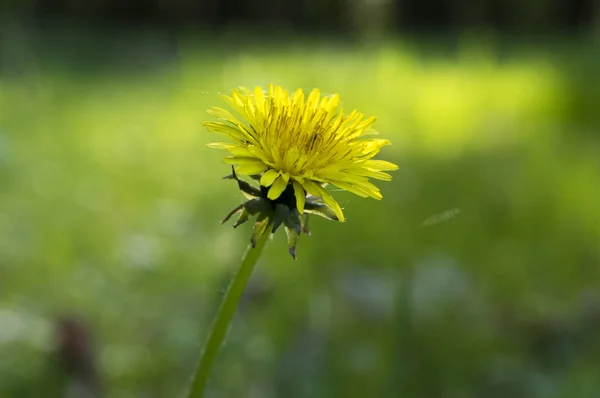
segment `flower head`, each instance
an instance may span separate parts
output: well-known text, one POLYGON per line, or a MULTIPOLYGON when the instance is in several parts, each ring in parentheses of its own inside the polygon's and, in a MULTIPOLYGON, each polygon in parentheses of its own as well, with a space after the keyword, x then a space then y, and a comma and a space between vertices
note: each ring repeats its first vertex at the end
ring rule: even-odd
POLYGON ((339 95, 323 96, 314 88, 306 98, 300 88, 292 95, 280 87, 271 85, 266 93, 258 86, 252 91, 245 89, 234 89, 231 96, 221 96, 239 116, 234 116, 225 109, 214 107, 208 112, 220 120, 203 123, 209 131, 228 137, 230 142, 211 143, 208 147, 224 149, 230 154, 222 160, 235 167, 231 177, 239 181, 236 175, 249 175, 259 181, 260 189, 248 185, 242 190, 253 198, 271 202, 273 206, 279 204, 298 214, 315 213, 334 220, 345 221, 341 207, 324 187, 329 184, 363 197, 382 198, 380 191, 369 179, 391 180, 391 176, 384 172, 398 169, 396 165, 386 161, 372 159, 382 147, 389 144, 388 140, 367 137, 376 133, 371 127, 375 121, 374 117, 366 118, 356 110, 346 114, 339 108, 339 95))

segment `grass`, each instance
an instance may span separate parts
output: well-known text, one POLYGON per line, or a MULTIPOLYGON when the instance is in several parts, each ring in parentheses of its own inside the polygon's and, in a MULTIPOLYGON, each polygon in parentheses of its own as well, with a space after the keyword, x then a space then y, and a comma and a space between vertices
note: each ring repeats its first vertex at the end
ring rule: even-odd
POLYGON ((600 232, 598 118, 592 107, 599 101, 594 75, 599 57, 583 43, 568 51, 551 43, 525 51, 516 46, 500 51, 481 42, 465 40, 448 52, 444 47, 426 51, 417 42, 389 41, 380 45, 360 46, 311 40, 272 43, 184 38, 166 44, 162 37, 149 34, 133 39, 95 41, 83 34, 58 36, 44 46, 21 35, 24 45, 12 47, 0 78, 0 335, 0 396, 36 396, 30 384, 46 385, 43 363, 51 348, 54 317, 74 313, 90 322, 97 345, 96 359, 110 397, 133 397, 146 392, 158 397, 182 395, 196 356, 198 333, 208 328, 215 306, 249 238, 249 227, 234 231, 217 223, 242 198, 230 181, 220 180, 229 171, 219 160, 221 154, 204 146, 214 138, 200 127, 208 107, 220 104, 218 94, 238 85, 274 84, 341 93, 345 109, 355 108, 378 117, 377 128, 395 143, 381 155, 401 165, 392 183, 380 184, 384 198, 381 203, 338 193, 349 222, 343 225, 313 220, 313 236, 299 240, 297 262, 290 261, 283 236, 277 235, 267 247, 214 374, 213 386, 224 398, 250 392, 263 397, 388 396, 402 391, 406 396, 490 396, 506 390, 515 396, 554 396, 587 397, 600 386, 590 373, 598 357, 596 337, 584 337, 587 322, 578 303, 583 292, 597 292, 600 232), (580 329, 562 333, 543 350, 535 344, 546 329, 567 320, 580 329), (420 224, 431 216, 456 207, 459 215, 424 229, 420 224), (580 62, 583 73, 574 77, 573 66, 580 62), (555 395, 543 395, 548 382, 555 395), (583 340, 583 349, 570 341, 583 340))

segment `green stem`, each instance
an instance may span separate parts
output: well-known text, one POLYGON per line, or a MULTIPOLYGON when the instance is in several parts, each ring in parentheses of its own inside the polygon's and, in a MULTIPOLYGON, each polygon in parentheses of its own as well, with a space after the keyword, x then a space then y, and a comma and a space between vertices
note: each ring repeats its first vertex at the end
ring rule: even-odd
POLYGON ((204 396, 206 386, 213 366, 225 338, 227 334, 232 320, 236 312, 239 302, 244 291, 248 280, 251 275, 257 261, 267 240, 269 235, 268 231, 264 231, 260 236, 256 243, 255 248, 249 246, 242 259, 241 263, 228 288, 222 301, 206 342, 195 370, 190 390, 188 391, 187 398, 200 398, 204 396))

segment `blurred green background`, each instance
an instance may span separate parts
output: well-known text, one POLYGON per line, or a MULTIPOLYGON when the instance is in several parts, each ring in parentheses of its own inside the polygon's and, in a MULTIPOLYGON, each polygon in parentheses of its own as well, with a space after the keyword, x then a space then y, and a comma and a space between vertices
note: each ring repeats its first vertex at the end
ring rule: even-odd
POLYGON ((253 277, 212 377, 210 397, 569 397, 597 397, 600 393, 600 43, 591 9, 582 20, 552 19, 557 2, 541 1, 505 15, 491 12, 492 0, 479 7, 457 3, 455 13, 438 21, 388 2, 348 2, 303 3, 299 23, 286 24, 296 15, 278 2, 227 14, 243 2, 178 2, 179 6, 142 7, 120 12, 115 2, 99 0, 78 8, 74 2, 3 2, 0 23, 0 398, 65 397, 157 398, 182 396, 219 300, 249 240, 251 224, 235 230, 218 222, 243 199, 233 182, 221 179, 230 171, 220 160, 224 153, 204 147, 216 138, 202 128, 208 107, 223 105, 218 95, 235 87, 273 84, 340 94, 345 108, 377 116, 376 128, 394 143, 379 156, 400 165, 391 183, 379 183, 384 197, 382 203, 336 191, 349 222, 342 224, 312 219, 313 236, 300 238, 296 263, 288 256, 284 233, 278 233, 268 245, 253 277), (173 10, 166 25, 157 22, 163 10, 173 10), (206 13, 212 3, 221 5, 221 12, 206 13), (184 5, 201 5, 189 16, 184 5))

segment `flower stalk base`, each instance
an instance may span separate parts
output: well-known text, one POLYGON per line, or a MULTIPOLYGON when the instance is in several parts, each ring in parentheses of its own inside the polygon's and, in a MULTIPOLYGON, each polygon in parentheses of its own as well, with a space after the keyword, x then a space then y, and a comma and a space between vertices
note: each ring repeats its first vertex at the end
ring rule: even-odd
POLYGON ((232 321, 238 307, 240 300, 258 259, 269 236, 268 230, 269 225, 267 224, 262 233, 256 236, 256 240, 253 246, 250 244, 243 257, 241 263, 232 280, 227 290, 219 308, 205 345, 202 351, 193 376, 191 386, 186 396, 188 398, 199 398, 204 397, 205 392, 211 371, 228 332, 232 321))

